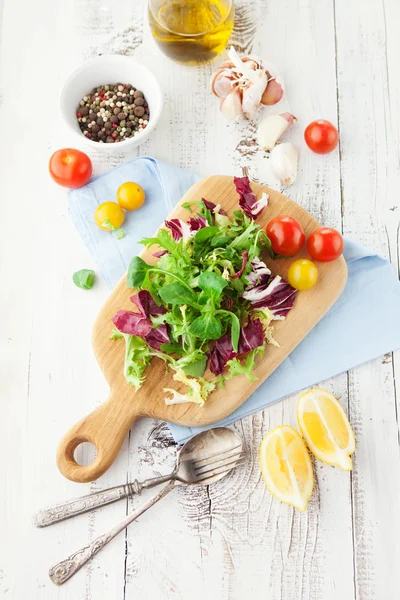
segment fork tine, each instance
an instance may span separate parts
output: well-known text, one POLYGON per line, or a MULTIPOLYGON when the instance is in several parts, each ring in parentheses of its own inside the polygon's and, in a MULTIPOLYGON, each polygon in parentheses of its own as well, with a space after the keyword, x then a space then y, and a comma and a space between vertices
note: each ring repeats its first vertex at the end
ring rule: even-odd
POLYGON ((222 452, 218 452, 210 455, 202 459, 194 460, 193 463, 193 467, 195 468, 199 468, 208 464, 212 461, 210 459, 219 460, 223 459, 225 455, 229 455, 226 457, 229 457, 231 452, 235 451, 239 449, 241 450, 242 449, 242 445, 241 443, 229 449, 222 452))
POLYGON ((239 449, 229 455, 222 458, 218 458, 202 465, 198 466, 194 466, 195 473, 197 473, 205 469, 211 470, 210 469, 215 467, 222 466, 226 463, 239 458, 242 453, 241 449, 239 449))
POLYGON ((219 461, 212 463, 208 465, 204 465, 204 467, 195 470, 196 477, 214 471, 215 469, 227 467, 234 466, 238 460, 242 457, 241 453, 237 453, 228 459, 224 460, 224 462, 219 461))
POLYGON ((238 466, 244 464, 245 460, 244 461, 244 457, 243 457, 239 459, 235 462, 237 463, 227 467, 226 466, 222 467, 220 467, 209 473, 202 474, 202 475, 198 477, 194 483, 198 483, 210 479, 216 475, 225 474, 229 472, 238 466))

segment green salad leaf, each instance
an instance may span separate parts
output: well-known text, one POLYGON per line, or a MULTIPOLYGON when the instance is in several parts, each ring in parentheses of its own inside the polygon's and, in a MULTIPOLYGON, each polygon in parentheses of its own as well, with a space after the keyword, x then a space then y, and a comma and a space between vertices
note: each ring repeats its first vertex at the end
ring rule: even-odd
POLYGON ((78 287, 82 289, 87 290, 91 289, 94 283, 95 279, 95 274, 93 270, 86 269, 82 269, 74 273, 72 277, 74 284, 78 287))

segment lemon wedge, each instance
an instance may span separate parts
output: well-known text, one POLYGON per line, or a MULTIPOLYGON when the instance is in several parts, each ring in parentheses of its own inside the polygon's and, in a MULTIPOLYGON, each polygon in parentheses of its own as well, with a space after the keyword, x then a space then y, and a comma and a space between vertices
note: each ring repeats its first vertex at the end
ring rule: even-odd
POLYGON ((352 468, 352 460, 349 455, 355 451, 355 441, 353 432, 345 412, 336 398, 329 391, 319 388, 314 388, 300 395, 297 406, 297 418, 299 427, 306 442, 312 453, 320 460, 328 464, 336 466, 349 472, 352 468))
POLYGON ((283 502, 291 505, 302 511, 306 510, 313 488, 313 471, 309 453, 299 433, 290 426, 284 425, 276 428, 265 435, 260 446, 259 458, 262 475, 270 493, 283 502))

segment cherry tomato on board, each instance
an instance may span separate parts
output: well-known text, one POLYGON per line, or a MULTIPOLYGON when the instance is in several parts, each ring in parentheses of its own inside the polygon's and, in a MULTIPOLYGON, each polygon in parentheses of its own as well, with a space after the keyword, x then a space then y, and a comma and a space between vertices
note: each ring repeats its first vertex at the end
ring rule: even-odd
POLYGON ((49 160, 49 172, 54 181, 60 185, 69 188, 78 188, 83 186, 90 180, 92 173, 92 163, 89 157, 84 153, 78 150, 70 148, 66 148, 55 151, 49 160))
POLYGON ((307 259, 299 259, 291 264, 288 271, 288 281, 292 287, 301 291, 310 289, 314 286, 318 278, 318 268, 313 262, 307 259))
POLYGON ((305 128, 304 136, 306 143, 313 152, 320 154, 325 154, 334 150, 338 143, 339 138, 338 131, 334 125, 328 121, 320 119, 312 122, 305 128))
POLYGON ((123 224, 125 216, 124 211, 118 203, 109 201, 110 202, 105 202, 99 205, 96 209, 94 216, 96 224, 102 229, 106 231, 112 231, 117 229, 123 224))
POLYGON ((298 252, 303 247, 305 239, 304 231, 300 223, 292 217, 288 216, 280 216, 271 220, 266 227, 266 232, 271 242, 272 250, 277 254, 281 256, 292 256, 298 252))
POLYGON ((307 251, 314 260, 321 262, 329 262, 337 259, 343 252, 344 243, 342 235, 334 229, 326 227, 323 227, 310 235, 307 241, 307 251))
POLYGON ((143 205, 145 198, 145 194, 143 188, 138 184, 134 182, 125 182, 118 188, 117 193, 117 200, 120 205, 126 210, 135 210, 139 208, 143 205))

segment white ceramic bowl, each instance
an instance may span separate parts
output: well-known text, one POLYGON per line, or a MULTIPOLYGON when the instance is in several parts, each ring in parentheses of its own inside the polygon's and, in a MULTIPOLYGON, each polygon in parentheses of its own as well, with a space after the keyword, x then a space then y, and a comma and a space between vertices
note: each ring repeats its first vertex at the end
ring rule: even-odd
POLYGON ((94 149, 107 152, 128 150, 139 145, 148 138, 158 122, 163 106, 163 98, 161 89, 155 77, 149 69, 128 56, 116 55, 102 56, 87 61, 71 73, 61 89, 60 98, 60 107, 63 120, 72 133, 94 149), (133 137, 118 143, 101 143, 88 139, 80 130, 76 115, 76 110, 81 99, 94 88, 102 85, 121 83, 130 84, 143 92, 150 110, 149 122, 146 128, 133 137))

